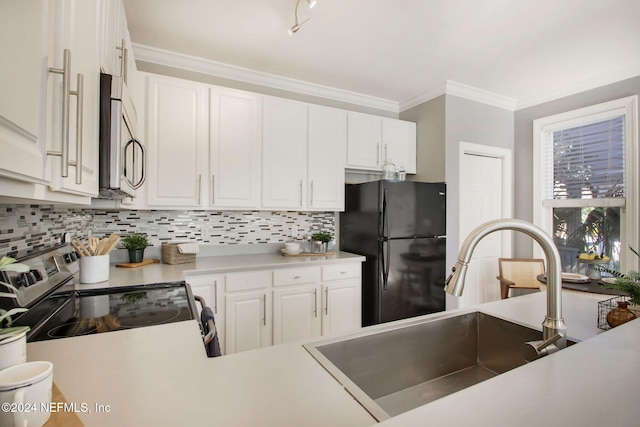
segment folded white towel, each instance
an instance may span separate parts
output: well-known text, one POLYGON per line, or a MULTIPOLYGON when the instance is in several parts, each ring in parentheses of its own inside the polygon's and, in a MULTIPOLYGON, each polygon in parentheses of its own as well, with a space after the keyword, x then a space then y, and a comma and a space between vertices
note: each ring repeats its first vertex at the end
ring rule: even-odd
POLYGON ((197 243, 182 243, 177 245, 178 251, 183 254, 195 254, 199 252, 199 247, 197 243))

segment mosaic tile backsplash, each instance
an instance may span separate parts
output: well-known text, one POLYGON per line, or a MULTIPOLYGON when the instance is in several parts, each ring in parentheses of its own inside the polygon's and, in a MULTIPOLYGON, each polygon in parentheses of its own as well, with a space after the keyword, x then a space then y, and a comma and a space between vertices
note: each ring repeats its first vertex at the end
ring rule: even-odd
POLYGON ((274 212, 254 211, 240 212, 180 211, 99 210, 43 205, 0 205, 0 255, 19 257, 60 243, 65 232, 75 237, 83 237, 90 234, 102 237, 114 233, 122 236, 135 233, 147 233, 152 246, 159 246, 163 241, 182 240, 196 241, 201 244, 218 245, 256 244, 285 242, 291 237, 292 229, 302 236, 322 229, 335 235, 335 214, 331 212, 274 212))

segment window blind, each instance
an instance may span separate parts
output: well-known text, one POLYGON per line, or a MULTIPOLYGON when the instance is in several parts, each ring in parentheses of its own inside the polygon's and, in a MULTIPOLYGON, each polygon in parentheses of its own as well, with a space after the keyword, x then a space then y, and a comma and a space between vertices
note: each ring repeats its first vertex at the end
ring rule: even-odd
POLYGON ((554 131, 552 135, 552 144, 545 144, 549 149, 545 157, 553 157, 553 199, 588 199, 625 197, 625 131, 624 126, 626 118, 622 115, 604 120, 571 128, 554 131))

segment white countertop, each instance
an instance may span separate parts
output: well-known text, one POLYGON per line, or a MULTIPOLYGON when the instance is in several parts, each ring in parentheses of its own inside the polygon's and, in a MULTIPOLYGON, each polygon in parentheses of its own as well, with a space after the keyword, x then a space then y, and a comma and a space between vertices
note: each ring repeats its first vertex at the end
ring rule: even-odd
POLYGON ((179 281, 189 277, 196 277, 201 275, 220 274, 240 270, 244 271, 302 266, 301 265, 329 264, 349 262, 363 262, 366 257, 345 252, 338 251, 332 255, 322 256, 304 256, 286 257, 279 254, 269 253, 261 254, 197 257, 195 262, 182 264, 170 264, 158 263, 135 268, 120 268, 113 265, 109 268, 109 281, 92 284, 77 284, 76 287, 80 289, 94 289, 118 286, 179 281))
MULTIPOLYGON (((96 335, 28 344, 28 359, 54 362, 54 380, 69 402, 104 405, 110 405, 110 413, 78 413, 87 426, 135 425, 298 426, 369 426, 377 423, 299 344, 286 344, 212 359, 206 358, 195 320, 171 324, 96 335)), ((631 425, 640 415, 635 390, 640 378, 637 368, 640 364, 640 322, 632 322, 605 333, 596 328, 597 301, 577 295, 563 295, 564 315, 570 337, 585 341, 557 353, 383 422, 381 426, 424 426, 428 419, 429 425, 519 425, 631 425)), ((478 306, 481 311, 539 328, 544 316, 546 303, 544 292, 478 306)))

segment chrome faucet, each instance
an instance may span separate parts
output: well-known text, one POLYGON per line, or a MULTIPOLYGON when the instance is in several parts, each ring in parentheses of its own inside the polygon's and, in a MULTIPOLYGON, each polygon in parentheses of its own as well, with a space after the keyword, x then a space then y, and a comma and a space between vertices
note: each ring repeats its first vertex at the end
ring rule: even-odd
POLYGON ((473 252, 478 242, 491 233, 502 230, 508 230, 519 231, 533 238, 542 248, 547 261, 547 313, 543 324, 543 341, 524 343, 523 350, 526 360, 532 360, 566 347, 566 327, 562 317, 561 300, 562 288, 560 255, 551 237, 538 227, 526 221, 508 218, 489 221, 477 227, 470 233, 462 244, 456 264, 445 284, 445 291, 455 296, 462 296, 465 275, 473 252))

